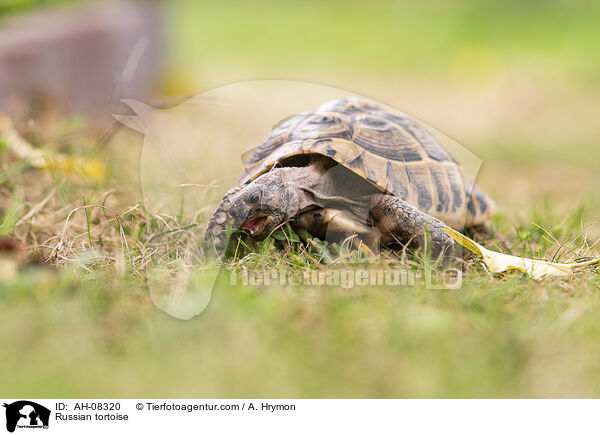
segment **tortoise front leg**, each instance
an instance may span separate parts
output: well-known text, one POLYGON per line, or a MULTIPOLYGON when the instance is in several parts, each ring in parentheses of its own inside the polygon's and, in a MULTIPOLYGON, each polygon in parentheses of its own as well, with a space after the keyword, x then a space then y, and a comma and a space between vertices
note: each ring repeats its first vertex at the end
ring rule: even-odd
POLYGON ((213 214, 205 230, 204 239, 205 253, 215 253, 220 257, 224 254, 227 247, 228 238, 227 230, 233 227, 233 219, 230 214, 231 200, 242 188, 242 186, 236 186, 228 191, 213 214))
POLYGON ((371 215, 374 224, 380 231, 382 245, 400 243, 404 245, 415 244, 422 250, 427 244, 428 240, 431 244, 431 252, 434 258, 444 255, 454 255, 455 242, 445 231, 446 225, 439 220, 423 212, 399 198, 394 196, 383 194, 375 194, 371 200, 371 215))

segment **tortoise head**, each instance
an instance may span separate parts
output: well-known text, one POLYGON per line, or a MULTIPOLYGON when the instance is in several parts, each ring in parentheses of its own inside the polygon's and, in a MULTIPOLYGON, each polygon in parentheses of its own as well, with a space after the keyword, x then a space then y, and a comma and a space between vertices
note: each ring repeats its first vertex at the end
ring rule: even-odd
POLYGON ((265 238, 281 224, 298 213, 299 201, 298 193, 294 185, 285 179, 285 172, 282 168, 274 170, 262 175, 247 185, 242 187, 231 199, 229 214, 232 219, 234 228, 247 230, 255 240, 261 240, 265 238))

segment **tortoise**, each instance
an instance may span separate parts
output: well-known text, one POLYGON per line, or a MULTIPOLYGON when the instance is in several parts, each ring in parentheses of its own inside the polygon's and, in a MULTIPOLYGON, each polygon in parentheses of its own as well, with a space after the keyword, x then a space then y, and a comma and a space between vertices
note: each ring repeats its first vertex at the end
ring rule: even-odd
POLYGON ((496 205, 467 175, 457 161, 426 127, 405 114, 387 109, 364 97, 350 97, 325 102, 313 112, 294 115, 277 124, 248 161, 237 186, 227 192, 208 223, 204 239, 220 254, 226 249, 228 228, 246 230, 255 241, 264 239, 285 222, 291 221, 296 228, 304 228, 314 236, 323 237, 324 233, 355 233, 369 245, 429 247, 437 255, 456 251, 454 241, 445 231, 446 225, 460 231, 485 227, 485 222, 495 213, 496 205))

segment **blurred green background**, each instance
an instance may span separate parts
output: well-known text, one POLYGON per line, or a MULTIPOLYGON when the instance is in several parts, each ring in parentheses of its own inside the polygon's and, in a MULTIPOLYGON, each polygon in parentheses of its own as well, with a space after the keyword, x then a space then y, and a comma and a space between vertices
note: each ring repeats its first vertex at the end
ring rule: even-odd
MULTIPOLYGON (((595 272, 570 280, 552 280, 536 283, 519 276, 491 278, 479 268, 468 275, 461 291, 438 292, 419 287, 341 290, 333 288, 219 288, 205 314, 184 323, 156 310, 149 299, 143 276, 111 269, 82 270, 71 264, 58 273, 51 266, 23 268, 16 279, 0 281, 1 342, 0 390, 5 396, 24 397, 579 397, 600 397, 600 280, 595 272)), ((194 94, 229 83, 263 78, 314 82, 344 89, 379 100, 427 122, 476 153, 484 162, 478 182, 499 204, 500 212, 492 224, 517 242, 520 254, 552 257, 557 249, 538 226, 550 229, 562 241, 600 237, 600 132, 597 127, 600 110, 600 3, 563 1, 482 1, 468 0, 423 2, 291 1, 214 2, 176 0, 161 3, 165 25, 165 59, 155 98, 194 94)), ((0 11, 17 15, 54 2, 10 1, 0 11)), ((141 144, 117 140, 112 157, 128 152, 119 143, 134 147, 141 144)), ((265 264, 279 267, 285 259, 271 253, 265 264)), ((97 199, 105 186, 88 188, 97 199)), ((588 253, 599 255, 597 246, 588 253)))
POLYGON ((594 54, 600 34, 597 24, 600 6, 593 2, 543 1, 457 1, 437 0, 432 2, 386 1, 273 2, 269 1, 216 3, 184 1, 170 2, 172 25, 172 49, 177 60, 187 67, 199 67, 204 70, 233 65, 280 77, 284 72, 306 80, 305 74, 316 68, 330 78, 342 74, 372 74, 399 78, 416 74, 447 80, 449 73, 468 80, 475 78, 486 80, 494 79, 516 65, 523 64, 550 77, 569 76, 578 80, 597 81, 600 70, 600 62, 594 54))

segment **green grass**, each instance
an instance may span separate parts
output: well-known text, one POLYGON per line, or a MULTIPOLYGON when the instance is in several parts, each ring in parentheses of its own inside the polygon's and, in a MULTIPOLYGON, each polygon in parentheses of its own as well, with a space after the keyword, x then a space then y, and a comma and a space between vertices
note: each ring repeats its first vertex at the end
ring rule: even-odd
MULTIPOLYGON (((224 274, 213 288, 210 274, 200 267, 202 231, 212 208, 149 211, 143 204, 139 184, 140 137, 121 131, 105 144, 79 120, 51 117, 17 125, 28 141, 49 151, 102 160, 109 176, 103 181, 85 179, 76 173, 33 169, 13 155, 0 137, 0 242, 7 235, 17 244, 0 253, 0 349, 0 392, 12 397, 600 397, 600 275, 588 270, 569 279, 530 280, 517 273, 491 277, 475 258, 466 264, 463 286, 457 290, 429 290, 419 280, 415 286, 233 286, 224 274), (186 322, 158 310, 151 300, 167 288, 160 281, 193 264, 189 289, 197 302, 213 290, 207 310, 186 322)), ((491 225, 507 237, 513 254, 564 262, 585 256, 600 256, 598 144, 600 138, 589 118, 597 98, 598 57, 594 55, 600 36, 597 24, 600 11, 594 3, 453 2, 419 3, 257 2, 228 5, 180 0, 170 5, 171 80, 179 86, 187 74, 204 86, 215 74, 219 80, 269 78, 315 79, 315 71, 333 86, 349 77, 389 90, 388 101, 416 100, 402 90, 415 86, 426 94, 428 109, 442 105, 471 119, 454 137, 477 138, 467 145, 485 161, 478 181, 501 208, 491 225), (530 78, 527 72, 506 83, 505 76, 522 67, 548 79, 521 98, 519 85, 530 78), (447 77, 458 77, 469 86, 446 89, 447 77), (489 95, 479 85, 482 76, 498 91, 489 95), (477 96, 485 103, 471 108, 468 96, 477 96), (513 92, 520 98, 503 100, 506 92, 513 92), (529 111, 520 112, 522 102, 531 103, 529 111)), ((387 255, 381 265, 370 265, 354 252, 306 244, 303 238, 289 240, 290 232, 260 244, 257 251, 228 265, 232 272, 268 268, 297 275, 310 270, 333 271, 336 259, 354 260, 367 270, 400 266, 422 273, 428 265, 387 255)), ((221 163, 199 162, 197 170, 212 170, 221 163)), ((233 157, 225 175, 236 177, 233 157)), ((216 198, 230 186, 224 184, 212 195, 216 198)))
POLYGON ((598 333, 599 283, 598 278, 535 283, 517 276, 489 281, 488 277, 477 274, 469 277, 459 291, 433 291, 420 288, 359 288, 347 290, 328 288, 251 288, 216 285, 210 305, 203 314, 187 322, 174 319, 153 308, 141 280, 121 278, 104 272, 82 277, 66 270, 59 274, 46 270, 31 271, 9 290, 2 290, 4 324, 0 338, 7 351, 1 364, 5 374, 0 384, 6 397, 189 397, 597 397, 600 392, 598 333))

